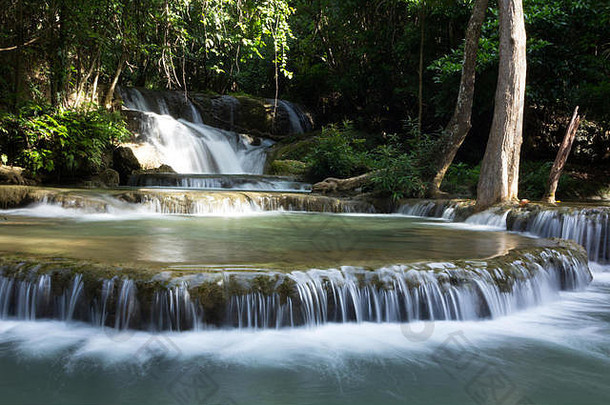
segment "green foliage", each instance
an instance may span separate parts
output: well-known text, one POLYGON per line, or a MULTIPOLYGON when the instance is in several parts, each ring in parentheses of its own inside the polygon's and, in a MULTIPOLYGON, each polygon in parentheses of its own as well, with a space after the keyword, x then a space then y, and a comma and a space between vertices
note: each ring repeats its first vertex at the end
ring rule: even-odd
POLYGON ((422 179, 421 173, 421 169, 418 165, 415 154, 405 153, 393 145, 384 145, 377 148, 374 153, 374 165, 377 169, 372 178, 372 182, 375 190, 390 195, 393 200, 397 200, 406 197, 423 197, 425 190, 425 184, 422 179))
POLYGON ((336 125, 330 125, 322 129, 322 133, 310 150, 305 159, 310 168, 309 172, 312 179, 316 181, 329 177, 338 177, 343 178, 361 174, 367 171, 369 167, 364 138, 362 138, 363 134, 355 131, 352 124, 348 122, 344 122, 342 126, 336 125))
MULTIPOLYGON (((554 162, 547 161, 545 162, 531 161, 527 161, 520 164, 519 185, 519 194, 520 198, 526 198, 532 200, 538 200, 542 198, 546 192, 550 171, 554 162)), ((575 180, 563 173, 558 184, 557 194, 564 194, 576 185, 575 180)))
POLYGON ((403 132, 401 136, 395 135, 386 135, 385 140, 370 154, 373 167, 377 169, 373 177, 373 183, 376 191, 389 194, 394 200, 409 197, 417 198, 423 197, 426 189, 427 180, 433 176, 434 164, 440 145, 444 140, 444 132, 425 134, 420 134, 416 120, 406 119, 403 123, 403 132))
POLYGON ((522 162, 520 167, 519 182, 519 196, 522 198, 527 198, 533 200, 540 199, 545 193, 549 176, 550 170, 552 166, 552 162, 522 162))
POLYGON ((74 176, 78 173, 87 174, 97 173, 103 166, 102 158, 105 151, 128 136, 124 122, 118 113, 110 113, 103 109, 95 110, 79 110, 51 111, 37 105, 32 105, 22 108, 18 114, 0 114, 0 131, 3 136, 3 141, 0 145, 0 152, 5 152, 9 163, 23 166, 34 174, 52 174, 58 176, 74 176))
POLYGON ((472 166, 462 162, 456 162, 450 166, 443 180, 442 187, 443 191, 453 194, 468 197, 472 197, 476 196, 477 185, 480 173, 480 165, 472 166))
POLYGON ((372 136, 355 130, 352 124, 347 122, 341 126, 331 125, 323 128, 322 133, 310 148, 305 159, 308 165, 311 180, 316 181, 329 177, 345 178, 359 175, 368 172, 372 172, 370 190, 399 199, 405 197, 423 197, 426 187, 426 179, 430 178, 435 155, 438 149, 439 142, 443 140, 441 134, 419 134, 415 120, 406 120, 403 124, 404 133, 400 134, 386 134, 377 140, 376 145, 371 142, 372 136))
MULTIPOLYGON (((598 101, 610 96, 610 88, 607 84, 610 73, 610 65, 601 53, 610 36, 610 7, 596 0, 524 0, 524 9, 528 38, 527 47, 528 71, 526 95, 530 104, 564 109, 570 112, 575 105, 580 105, 582 111, 595 114, 596 119, 608 120, 610 116, 605 104, 598 101)), ((487 20, 483 27, 477 58, 477 90, 483 92, 484 103, 480 103, 480 109, 490 109, 495 89, 494 83, 498 61, 498 9, 491 2, 487 20)), ((430 63, 429 68, 434 74, 434 80, 438 85, 434 102, 437 108, 448 113, 452 108, 460 75, 463 52, 463 45, 430 63)))
MULTIPOLYGON (((291 65, 295 75, 290 90, 294 97, 309 105, 322 105, 328 120, 335 121, 347 117, 366 130, 393 132, 400 131, 400 120, 406 115, 417 115, 418 73, 421 17, 424 13, 424 59, 425 63, 440 57, 459 45, 459 40, 463 34, 462 28, 468 19, 469 10, 463 2, 390 0, 386 1, 342 0, 325 0, 314 2, 300 0, 295 2, 296 11, 292 21, 293 31, 297 39, 292 47, 291 65)), ((424 93, 430 94, 431 75, 424 71, 424 93)))

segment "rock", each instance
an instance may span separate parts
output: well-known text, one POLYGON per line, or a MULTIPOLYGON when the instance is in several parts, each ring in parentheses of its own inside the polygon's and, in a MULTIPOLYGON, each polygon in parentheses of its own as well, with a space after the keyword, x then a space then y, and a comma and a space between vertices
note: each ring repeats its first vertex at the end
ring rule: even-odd
POLYGON ((162 160, 163 158, 158 150, 151 144, 146 142, 140 143, 124 143, 119 146, 130 148, 140 164, 142 169, 147 170, 155 169, 162 165, 162 160))
POLYGON ((129 177, 135 171, 141 170, 141 166, 138 160, 135 156, 133 152, 130 148, 126 147, 119 146, 114 150, 113 155, 113 168, 118 172, 120 179, 120 184, 127 184, 129 177))
POLYGON ((100 173, 89 180, 82 181, 79 185, 85 188, 114 188, 118 186, 120 182, 120 177, 118 172, 112 169, 105 169, 100 173))
POLYGON ((120 176, 118 172, 112 169, 106 169, 99 174, 98 177, 101 183, 108 187, 116 187, 119 185, 120 181, 120 176))
POLYGON ((177 173, 172 167, 166 164, 161 164, 161 165, 155 168, 140 170, 132 174, 165 174, 163 173, 175 174, 177 173))
POLYGON ((2 186, 0 189, 0 209, 4 209, 17 208, 22 207, 34 201, 34 199, 31 194, 31 190, 30 187, 18 186, 2 186))
POLYGON ((290 176, 300 180, 304 179, 307 171, 307 167, 306 163, 300 161, 287 159, 285 160, 275 160, 270 163, 269 172, 273 175, 286 176, 290 176))
POLYGON ((0 184, 15 185, 30 185, 34 183, 31 180, 27 179, 23 176, 24 170, 23 168, 15 166, 6 166, 0 164, 0 184))
POLYGON ((163 164, 153 171, 155 171, 157 173, 177 173, 172 167, 166 164, 163 164))

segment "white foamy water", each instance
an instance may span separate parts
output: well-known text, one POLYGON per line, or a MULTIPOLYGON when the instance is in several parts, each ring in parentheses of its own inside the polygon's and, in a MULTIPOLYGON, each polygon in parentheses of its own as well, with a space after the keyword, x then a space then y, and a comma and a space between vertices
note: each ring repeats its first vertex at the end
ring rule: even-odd
POLYGON ((203 124, 201 117, 192 103, 186 99, 189 112, 188 120, 183 118, 171 116, 165 99, 160 96, 156 98, 156 106, 150 103, 137 88, 123 89, 125 106, 129 109, 142 112, 140 119, 140 132, 141 140, 149 143, 155 148, 161 157, 162 162, 170 166, 179 173, 215 173, 232 174, 249 173, 258 174, 262 173, 266 157, 266 150, 273 142, 263 141, 258 145, 251 144, 251 139, 231 131, 226 131, 203 124))
POLYGON ((452 335, 461 334, 478 349, 498 347, 517 342, 528 342, 559 347, 610 363, 606 346, 610 343, 610 324, 600 321, 599 316, 610 312, 610 272, 608 267, 594 266, 595 271, 593 283, 585 292, 561 292, 561 300, 512 315, 485 321, 460 321, 415 322, 410 324, 372 323, 327 324, 322 326, 274 330, 256 330, 214 329, 190 332, 152 334, 144 332, 105 330, 80 324, 49 321, 0 321, 0 344, 13 344, 23 358, 53 356, 68 349, 70 360, 94 359, 106 364, 121 362, 147 362, 156 357, 171 358, 178 361, 199 357, 220 363, 233 363, 249 367, 288 367, 292 364, 335 364, 350 358, 373 359, 394 359, 398 357, 413 361, 425 360, 421 356, 430 355, 452 335), (428 339, 411 339, 410 331, 417 333, 426 328, 432 328, 428 339))
POLYGON ((2 215, 9 216, 18 216, 40 218, 53 218, 72 219, 82 221, 91 221, 132 220, 150 218, 158 218, 163 217, 153 211, 146 209, 146 207, 124 203, 123 207, 111 206, 106 206, 103 213, 98 210, 100 209, 83 207, 76 208, 68 207, 64 207, 59 204, 41 203, 36 203, 24 208, 4 210, 2 210, 2 215))
POLYGON ((506 230, 506 219, 510 210, 508 210, 502 213, 501 214, 493 210, 488 210, 472 215, 466 219, 465 223, 473 225, 481 225, 485 226, 499 230, 506 230))

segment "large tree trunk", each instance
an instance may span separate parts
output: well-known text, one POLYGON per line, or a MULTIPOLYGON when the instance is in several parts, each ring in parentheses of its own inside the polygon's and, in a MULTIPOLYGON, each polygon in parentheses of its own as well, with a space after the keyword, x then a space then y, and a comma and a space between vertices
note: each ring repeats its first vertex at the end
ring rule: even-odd
POLYGON ((522 134, 526 71, 526 38, 522 0, 498 0, 500 41, 499 50, 499 74, 496 91, 494 114, 488 142, 481 169, 477 192, 477 209, 484 209, 493 204, 517 199, 520 152, 522 141, 522 134))
POLYGON ((465 38, 464 55, 460 86, 455 109, 452 117, 445 129, 447 139, 442 147, 435 167, 436 173, 429 186, 429 194, 434 197, 439 196, 441 183, 457 152, 463 142, 471 127, 471 117, 475 86, 476 64, 477 50, 488 2, 488 0, 476 0, 466 32, 465 38))

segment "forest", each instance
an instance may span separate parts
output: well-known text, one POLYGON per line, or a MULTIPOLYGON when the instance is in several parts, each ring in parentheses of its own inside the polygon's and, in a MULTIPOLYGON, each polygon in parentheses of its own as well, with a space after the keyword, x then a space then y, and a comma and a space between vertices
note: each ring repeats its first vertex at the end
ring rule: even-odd
POLYGON ((608 405, 610 401, 610 0, 0 0, 0 405, 95 405, 279 405, 431 405, 608 405))
MULTIPOLYGON (((424 196, 441 185, 433 180, 439 169, 438 155, 446 156, 447 131, 458 97, 466 45, 466 30, 478 2, 470 0, 322 0, 318 1, 256 0, 90 0, 9 0, 0 12, 0 154, 4 164, 24 167, 31 178, 44 183, 65 183, 96 174, 105 167, 105 153, 130 136, 120 115, 121 105, 116 96, 118 86, 181 91, 185 97, 198 92, 214 95, 241 95, 275 100, 286 99, 303 106, 315 120, 314 131, 303 137, 282 142, 308 146, 288 148, 281 159, 291 161, 305 179, 314 182, 330 177, 347 178, 373 172, 367 187, 395 198, 424 196)), ((520 191, 527 198, 541 198, 551 165, 575 107, 579 106, 582 118, 560 190, 571 199, 586 196, 590 189, 570 194, 570 190, 586 178, 593 189, 603 187, 610 152, 610 4, 593 0, 524 0, 523 5, 527 66, 520 191)), ((483 4, 478 39, 470 51, 473 56, 471 126, 440 188, 454 195, 473 196, 494 114, 494 96, 499 70, 499 5, 493 0, 483 4)))

